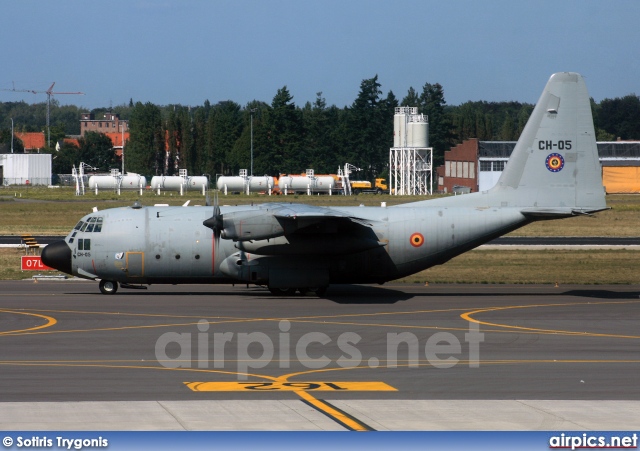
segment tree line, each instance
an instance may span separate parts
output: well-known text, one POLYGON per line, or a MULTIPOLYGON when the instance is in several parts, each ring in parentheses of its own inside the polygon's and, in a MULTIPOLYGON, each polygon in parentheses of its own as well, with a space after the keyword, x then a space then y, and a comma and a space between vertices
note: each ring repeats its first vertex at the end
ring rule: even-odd
MULTIPOLYGON (((253 141, 253 174, 301 173, 309 167, 319 173, 335 173, 346 161, 363 169, 359 177, 387 176, 389 148, 393 146, 393 114, 397 106, 414 106, 429 118, 429 145, 434 148, 435 165, 441 164, 446 150, 469 138, 497 141, 517 140, 535 105, 518 102, 467 102, 458 106, 447 105, 442 84, 425 83, 419 91, 411 87, 404 98, 398 100, 392 91, 384 94, 377 76, 362 81, 357 97, 351 105, 342 108, 327 105, 321 91, 314 100, 299 107, 286 86, 279 89, 270 103, 255 100, 243 106, 231 100, 211 104, 208 100, 199 106, 165 105, 129 101, 128 105, 93 110, 96 120, 110 110, 129 122, 130 137, 125 146, 125 164, 127 171, 150 175, 173 175, 183 168, 193 175, 208 174, 213 180, 217 174, 234 175, 241 169, 251 169, 250 149, 253 141)), ((624 97, 591 102, 598 141, 640 139, 640 97, 632 93, 624 97)), ((114 153, 109 139, 97 133, 86 133, 78 145, 65 144, 60 151, 45 149, 54 154, 54 173, 69 173, 72 165, 82 161, 101 170, 120 167, 120 160, 114 153)), ((43 131, 47 103, 29 105, 24 102, 2 102, 0 106, 0 153, 9 151, 11 118, 17 131, 43 131)), ((80 113, 88 111, 74 106, 61 106, 53 99, 51 111, 51 142, 61 141, 65 135, 80 134, 80 113)), ((20 151, 20 145, 14 141, 14 151, 20 151)))

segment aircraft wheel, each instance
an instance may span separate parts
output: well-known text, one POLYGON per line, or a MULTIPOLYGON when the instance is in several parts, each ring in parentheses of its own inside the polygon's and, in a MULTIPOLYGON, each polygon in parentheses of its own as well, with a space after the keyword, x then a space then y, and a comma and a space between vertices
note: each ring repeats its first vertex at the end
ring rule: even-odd
POLYGON ((296 288, 277 288, 269 287, 269 291, 274 295, 279 296, 292 296, 296 293, 296 288))
POLYGON ((107 294, 111 295, 116 293, 118 289, 118 283, 115 281, 108 280, 102 279, 99 283, 99 288, 102 294, 107 294))

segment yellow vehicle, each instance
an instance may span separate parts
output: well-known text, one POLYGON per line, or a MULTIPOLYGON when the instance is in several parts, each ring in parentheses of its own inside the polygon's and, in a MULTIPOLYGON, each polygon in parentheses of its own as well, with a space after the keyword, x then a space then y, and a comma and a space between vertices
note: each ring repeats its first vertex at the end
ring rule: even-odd
POLYGON ((388 187, 386 183, 386 179, 382 178, 375 178, 375 184, 372 188, 371 182, 367 181, 359 181, 355 180, 350 182, 351 188, 351 192, 355 195, 362 193, 382 194, 388 192, 388 187))

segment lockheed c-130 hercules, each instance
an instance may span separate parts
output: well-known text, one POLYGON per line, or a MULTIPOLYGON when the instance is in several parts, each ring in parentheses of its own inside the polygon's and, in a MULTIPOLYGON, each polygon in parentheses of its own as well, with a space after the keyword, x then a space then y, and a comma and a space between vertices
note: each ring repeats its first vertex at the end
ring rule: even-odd
POLYGON ((138 288, 148 284, 210 283, 242 283, 267 286, 273 294, 287 295, 312 291, 321 296, 330 284, 349 283, 383 283, 424 270, 534 221, 586 215, 607 209, 588 92, 582 76, 576 73, 558 73, 552 75, 534 109, 496 186, 488 191, 403 204, 391 207, 319 207, 300 204, 269 203, 253 206, 219 207, 216 198, 213 206, 171 207, 142 207, 138 205, 95 212, 85 216, 64 240, 50 244, 42 252, 43 264, 82 278, 99 280, 101 293, 112 294, 119 288, 138 288))

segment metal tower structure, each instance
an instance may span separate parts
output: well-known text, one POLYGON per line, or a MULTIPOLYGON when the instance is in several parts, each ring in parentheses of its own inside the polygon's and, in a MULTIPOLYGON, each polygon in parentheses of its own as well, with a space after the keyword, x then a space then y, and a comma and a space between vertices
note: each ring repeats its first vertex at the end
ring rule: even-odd
POLYGON ((14 85, 13 89, 1 89, 2 91, 23 92, 29 92, 34 94, 43 93, 47 93, 47 105, 46 116, 47 138, 47 146, 50 147, 50 110, 51 96, 54 95, 66 94, 81 95, 85 94, 82 92, 53 92, 53 88, 55 84, 54 81, 47 91, 28 90, 22 89, 16 90, 14 85))
POLYGON ((428 118, 423 114, 418 114, 417 107, 403 107, 395 108, 394 123, 394 147, 390 148, 389 159, 389 184, 392 195, 432 195, 433 177, 433 149, 428 146, 428 118))

